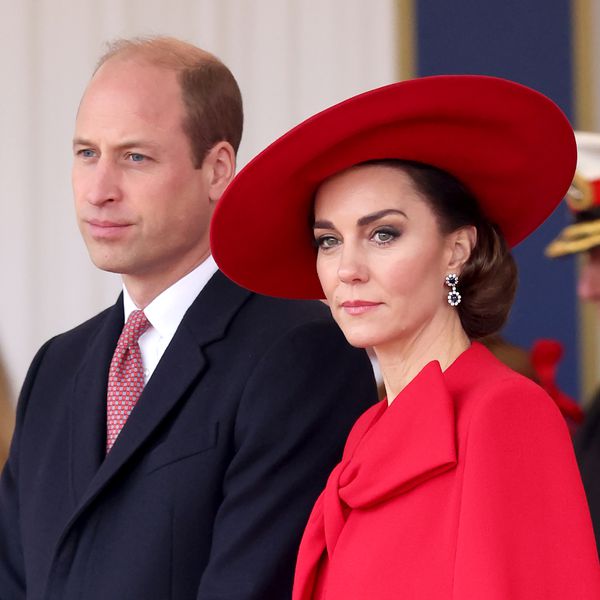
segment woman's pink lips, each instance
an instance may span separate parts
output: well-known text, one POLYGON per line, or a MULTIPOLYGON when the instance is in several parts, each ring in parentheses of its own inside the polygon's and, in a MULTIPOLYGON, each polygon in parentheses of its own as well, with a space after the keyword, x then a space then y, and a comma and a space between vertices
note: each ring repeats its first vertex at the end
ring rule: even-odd
POLYGON ((372 302, 360 300, 354 301, 347 301, 342 303, 341 306, 348 314, 353 315, 359 315, 369 311, 381 305, 381 303, 377 302, 372 302))

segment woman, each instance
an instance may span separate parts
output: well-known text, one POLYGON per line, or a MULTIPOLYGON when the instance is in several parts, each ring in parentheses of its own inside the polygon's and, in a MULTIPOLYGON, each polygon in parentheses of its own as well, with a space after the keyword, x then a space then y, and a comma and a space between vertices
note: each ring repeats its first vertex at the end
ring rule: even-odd
POLYGON ((363 94, 316 115, 278 140, 244 169, 221 200, 212 224, 213 255, 225 273, 250 289, 279 296, 326 298, 335 319, 353 346, 374 347, 383 375, 388 398, 365 413, 352 428, 341 463, 334 469, 310 516, 299 551, 294 590, 294 600, 481 599, 600 599, 600 571, 588 512, 565 423, 550 398, 537 385, 505 367, 475 340, 499 331, 507 316, 516 286, 516 267, 508 249, 531 233, 553 210, 568 188, 575 168, 576 149, 568 121, 550 100, 528 88, 504 80, 475 76, 441 76, 399 83, 363 94))

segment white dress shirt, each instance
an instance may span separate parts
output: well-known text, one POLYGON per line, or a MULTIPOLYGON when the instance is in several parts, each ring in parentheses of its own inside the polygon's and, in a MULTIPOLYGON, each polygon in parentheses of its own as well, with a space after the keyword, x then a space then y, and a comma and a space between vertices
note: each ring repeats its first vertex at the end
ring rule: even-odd
MULTIPOLYGON (((161 293, 144 309, 144 313, 151 325, 139 340, 144 372, 145 385, 150 378, 174 335, 186 312, 209 280, 218 269, 213 257, 209 256, 206 260, 188 274, 161 293)), ((139 309, 134 302, 123 284, 124 314, 125 323, 131 312, 139 309)))

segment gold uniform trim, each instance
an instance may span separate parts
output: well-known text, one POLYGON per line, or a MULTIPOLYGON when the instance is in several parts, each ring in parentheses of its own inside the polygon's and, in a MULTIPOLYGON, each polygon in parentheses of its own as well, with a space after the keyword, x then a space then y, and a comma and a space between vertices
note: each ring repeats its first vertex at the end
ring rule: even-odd
POLYGON ((595 220, 574 224, 569 226, 564 229, 559 237, 549 244, 545 250, 545 255, 551 258, 553 258, 586 251, 595 246, 600 245, 600 220, 595 220))

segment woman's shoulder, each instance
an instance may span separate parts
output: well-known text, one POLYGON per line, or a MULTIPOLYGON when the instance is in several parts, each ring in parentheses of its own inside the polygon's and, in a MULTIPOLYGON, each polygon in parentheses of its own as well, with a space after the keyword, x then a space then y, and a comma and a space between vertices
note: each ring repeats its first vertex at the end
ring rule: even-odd
POLYGON ((549 398, 545 391, 533 380, 515 371, 503 363, 497 358, 482 344, 475 342, 460 360, 462 361, 454 378, 458 379, 462 378, 466 384, 465 389, 478 393, 485 391, 489 394, 525 394, 549 398))
POLYGON ((496 429, 500 423, 511 423, 516 427, 520 422, 532 427, 535 422, 539 428, 541 423, 547 423, 560 428, 566 427, 562 415, 549 395, 535 382, 504 365, 483 346, 479 345, 475 348, 476 354, 472 359, 472 364, 467 365, 460 387, 460 410, 469 414, 469 420, 482 425, 488 423, 496 429))

